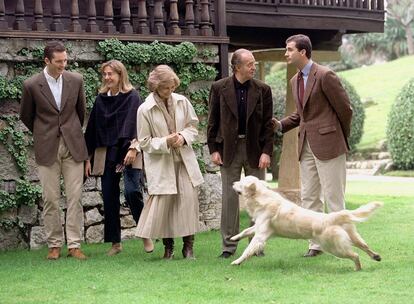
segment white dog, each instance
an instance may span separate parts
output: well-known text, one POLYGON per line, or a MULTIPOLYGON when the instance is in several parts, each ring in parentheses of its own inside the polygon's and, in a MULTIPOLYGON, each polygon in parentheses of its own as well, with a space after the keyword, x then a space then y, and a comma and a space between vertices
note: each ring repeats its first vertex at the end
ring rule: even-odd
POLYGON ((240 257, 231 264, 238 265, 256 253, 263 250, 266 242, 272 235, 295 239, 311 239, 320 245, 323 251, 331 254, 340 258, 347 258, 354 261, 356 270, 361 270, 361 265, 358 254, 351 250, 353 245, 365 251, 373 260, 381 261, 380 255, 372 251, 358 233, 353 222, 364 222, 374 210, 383 205, 381 202, 372 202, 353 210, 344 210, 327 214, 305 209, 284 198, 279 194, 269 189, 264 182, 253 176, 247 176, 234 183, 233 187, 235 191, 242 195, 245 201, 247 211, 255 224, 230 239, 236 241, 246 237, 253 237, 248 246, 240 257))

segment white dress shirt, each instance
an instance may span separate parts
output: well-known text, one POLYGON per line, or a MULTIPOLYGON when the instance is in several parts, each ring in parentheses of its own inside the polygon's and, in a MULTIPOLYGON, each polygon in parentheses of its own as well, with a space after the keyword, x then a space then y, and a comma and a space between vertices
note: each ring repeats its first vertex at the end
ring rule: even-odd
POLYGON ((56 79, 49 75, 47 71, 47 67, 45 67, 44 72, 47 81, 50 89, 54 97, 56 105, 60 112, 61 106, 62 93, 63 83, 63 79, 61 74, 57 79, 56 79))

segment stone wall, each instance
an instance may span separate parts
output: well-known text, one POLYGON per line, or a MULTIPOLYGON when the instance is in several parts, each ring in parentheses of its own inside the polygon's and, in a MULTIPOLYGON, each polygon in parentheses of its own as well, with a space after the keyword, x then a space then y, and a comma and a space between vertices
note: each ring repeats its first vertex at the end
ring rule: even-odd
MULTIPOLYGON (((23 205, 18 208, 14 208, 0 213, 0 220, 7 219, 14 221, 18 219, 20 226, 9 228, 0 228, 0 250, 15 248, 25 248, 36 249, 46 245, 46 240, 44 231, 42 209, 43 211, 43 203, 41 200, 36 206, 29 206, 23 205)), ((81 201, 84 212, 84 228, 83 235, 85 243, 98 243, 103 242, 103 223, 104 215, 100 178, 90 178, 85 182, 81 201)), ((205 183, 198 187, 200 215, 199 220, 200 231, 207 231, 213 229, 218 229, 220 224, 221 204, 221 183, 220 174, 204 174, 205 183)), ((126 206, 124 197, 121 193, 121 209, 120 213, 121 221, 121 237, 123 240, 135 238, 135 230, 136 224, 129 210, 126 206)), ((65 224, 66 204, 65 197, 62 197, 60 205, 62 210, 62 223, 65 224)), ((1 180, 1 189, 7 189, 12 190, 14 182, 1 180)), ((39 183, 38 179, 34 178, 32 182, 39 183)), ((5 155, 0 153, 0 159, 5 155)))
MULTIPOLYGON (((43 204, 41 199, 35 206, 23 206, 5 211, 0 213, 0 221, 7 220, 19 223, 11 227, 0 227, 0 250, 15 248, 26 248, 35 249, 46 245, 42 214, 43 204)), ((217 168, 211 166, 207 147, 205 146, 202 152, 209 173, 204 174, 205 183, 199 187, 200 213, 200 230, 204 231, 212 229, 218 229, 220 224, 221 204, 221 179, 219 174, 215 174, 217 168)), ((103 219, 104 215, 102 198, 100 190, 101 184, 99 178, 90 178, 84 185, 82 200, 84 212, 84 228, 83 235, 85 243, 98 243, 103 241, 103 219)), ((24 61, 25 57, 17 55, 21 49, 44 45, 44 42, 36 40, 12 39, 0 39, 0 76, 14 77, 14 63, 24 61)), ((13 158, 0 142, 0 189, 14 194, 16 186, 15 182, 19 177, 13 158)), ((104 59, 95 51, 96 41, 77 41, 70 43, 70 58, 80 61, 100 61, 104 59)), ((134 238, 136 224, 133 219, 129 209, 125 207, 125 199, 121 193, 121 212, 122 240, 134 238)), ((19 103, 14 100, 0 100, 0 115, 18 115, 19 103)), ((26 176, 31 182, 39 184, 39 180, 33 151, 29 151, 28 167, 29 171, 26 176)), ((64 223, 66 209, 64 196, 61 201, 62 213, 62 219, 64 223)), ((205 84, 204 82, 190 84, 190 88, 194 89, 205 84)), ((206 142, 205 133, 200 131, 199 142, 206 142)), ((209 45, 198 45, 197 48, 206 48, 213 49, 216 47, 209 45)), ((23 125, 19 123, 16 128, 26 129, 23 125)), ((5 127, 0 119, 0 130, 5 127)))

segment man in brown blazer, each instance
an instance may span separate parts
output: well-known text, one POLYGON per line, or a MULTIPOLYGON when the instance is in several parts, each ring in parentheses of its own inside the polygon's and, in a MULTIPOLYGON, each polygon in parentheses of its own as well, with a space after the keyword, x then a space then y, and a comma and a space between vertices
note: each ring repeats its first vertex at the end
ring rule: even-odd
POLYGON ((85 113, 85 96, 82 76, 76 73, 64 71, 67 64, 67 54, 64 45, 59 42, 51 42, 45 48, 44 52, 45 70, 24 81, 20 112, 20 119, 33 134, 35 156, 42 188, 44 225, 49 249, 47 259, 54 260, 59 258, 64 239, 61 219, 60 200, 61 196, 60 183, 61 175, 64 179, 67 209, 65 225, 68 248, 68 255, 80 259, 87 258, 80 249, 83 221, 83 210, 80 202, 83 182, 83 163, 88 157, 82 129, 85 113))
POLYGON ((261 179, 265 178, 265 169, 269 166, 273 148, 273 138, 272 115, 273 108, 271 88, 259 80, 253 79, 255 72, 255 59, 252 53, 245 49, 240 49, 234 52, 231 61, 233 76, 222 79, 213 83, 210 93, 207 138, 211 158, 213 163, 221 166, 222 188, 222 213, 221 217, 222 251, 220 257, 227 258, 235 253, 238 243, 229 239, 239 232, 239 205, 238 196, 231 186, 240 179, 242 168, 245 175, 253 175, 261 179))
MULTIPOLYGON (((338 211, 345 208, 345 202, 344 198, 346 179, 346 154, 349 149, 347 138, 350 134, 352 111, 350 101, 336 74, 328 68, 315 63, 311 59, 312 44, 309 38, 304 35, 293 35, 286 40, 286 50, 285 54, 288 64, 292 64, 300 70, 290 81, 297 110, 280 121, 273 119, 275 127, 284 133, 299 126, 299 134, 298 153, 300 162, 301 180, 301 199, 303 207, 320 212, 324 211, 324 201, 329 212, 338 211)), ((312 257, 322 253, 318 244, 310 242, 309 249, 304 257, 312 257)))

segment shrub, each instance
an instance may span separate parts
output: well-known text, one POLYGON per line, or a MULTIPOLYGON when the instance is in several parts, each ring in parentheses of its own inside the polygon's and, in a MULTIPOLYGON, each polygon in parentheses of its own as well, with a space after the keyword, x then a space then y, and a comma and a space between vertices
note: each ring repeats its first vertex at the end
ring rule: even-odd
MULTIPOLYGON (((266 78, 266 82, 268 83, 272 90, 273 104, 273 116, 280 120, 282 118, 285 116, 286 102, 286 69, 283 69, 272 73, 266 78)), ((282 138, 281 134, 276 134, 274 143, 275 145, 273 153, 274 153, 275 157, 279 156, 281 152, 282 142, 282 138)))
POLYGON ((346 80, 344 78, 340 77, 342 84, 348 95, 352 105, 353 113, 351 127, 351 133, 348 139, 351 151, 355 151, 357 145, 360 141, 363 134, 363 129, 365 117, 365 110, 361 101, 360 97, 353 86, 346 80))
POLYGON ((392 107, 388 117, 387 128, 387 134, 388 148, 396 168, 405 170, 414 169, 414 89, 414 78, 412 78, 402 89, 392 107))

